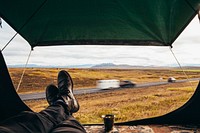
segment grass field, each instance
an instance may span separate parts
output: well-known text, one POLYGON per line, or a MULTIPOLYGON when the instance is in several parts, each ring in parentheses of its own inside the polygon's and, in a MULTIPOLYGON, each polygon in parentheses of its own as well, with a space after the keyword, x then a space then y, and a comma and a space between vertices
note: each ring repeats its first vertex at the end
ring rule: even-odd
MULTIPOLYGON (((177 79, 186 79, 186 77, 181 70, 177 69, 64 69, 69 72, 73 79, 74 85, 74 89, 80 89, 85 88, 96 87, 96 81, 102 79, 109 79, 128 80, 133 81, 137 83, 156 82, 157 81, 166 81, 170 77, 174 77, 177 79)), ((19 89, 18 93, 25 93, 40 92, 44 91, 47 85, 51 83, 56 84, 57 84, 57 76, 58 72, 62 69, 52 68, 47 68, 49 69, 43 68, 28 68, 25 72, 22 82, 19 89)), ((15 88, 17 88, 21 76, 23 72, 23 68, 11 68, 9 69, 15 88)), ((189 69, 190 70, 185 70, 187 75, 188 75, 188 78, 196 78, 200 77, 200 72, 199 70, 189 69)))
MULTIPOLYGON (((114 91, 91 94, 78 95, 76 96, 79 101, 81 107, 79 112, 73 115, 82 123, 102 123, 102 115, 111 113, 116 115, 116 122, 119 122, 133 120, 158 116, 165 114, 174 110, 181 106, 191 97, 194 92, 198 82, 187 83, 174 83, 166 85, 148 87, 146 88, 132 88, 114 91)), ((138 83, 142 83, 158 81, 166 81, 168 77, 174 76, 177 79, 185 79, 185 75, 181 71, 174 69, 162 69, 158 70, 156 69, 146 70, 139 69, 127 70, 129 69, 122 70, 114 69, 110 70, 106 69, 99 70, 95 69, 65 69, 70 73, 73 79, 75 85, 75 89, 87 88, 96 86, 96 80, 103 79, 109 79, 130 80, 138 83)), ((26 72, 19 90, 19 93, 28 93, 35 92, 44 91, 46 86, 50 83, 56 83, 57 74, 60 69, 44 69, 28 68, 26 72)), ((26 101, 26 104, 31 107, 34 111, 38 112, 44 109, 48 106, 46 100, 26 101)), ((16 87, 21 74, 23 70, 21 69, 11 68, 13 69, 9 69, 10 73, 16 87)), ((189 78, 195 78, 200 77, 200 71, 198 70, 187 71, 187 73, 189 78)))

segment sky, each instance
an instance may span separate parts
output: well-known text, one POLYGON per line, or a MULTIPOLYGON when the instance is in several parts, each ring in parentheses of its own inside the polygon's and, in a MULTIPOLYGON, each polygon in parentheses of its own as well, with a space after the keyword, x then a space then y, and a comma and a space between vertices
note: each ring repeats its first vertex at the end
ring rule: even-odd
MULTIPOLYGON (((139 66, 167 66, 171 67, 176 65, 178 65, 169 48, 170 47, 140 46, 86 46, 61 46, 39 47, 35 47, 31 54, 28 64, 33 64, 41 66, 56 66, 60 67, 65 66, 81 65, 88 64, 115 63, 113 64, 125 64, 139 66)), ((196 16, 191 23, 187 27, 174 43, 172 49, 176 57, 182 66, 200 66, 200 58, 199 54, 200 46, 200 27, 199 20, 196 16)), ((18 34, 14 39, 2 52, 6 61, 7 65, 25 65, 27 59, 31 48, 29 44, 18 34)), ((2 28, 0 28, 0 49, 2 49, 5 45, 13 36, 16 32, 3 20, 2 28)))

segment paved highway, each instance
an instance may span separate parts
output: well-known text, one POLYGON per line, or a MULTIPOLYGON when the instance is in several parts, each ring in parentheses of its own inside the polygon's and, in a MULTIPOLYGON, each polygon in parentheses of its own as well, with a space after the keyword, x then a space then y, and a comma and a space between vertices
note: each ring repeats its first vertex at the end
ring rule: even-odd
MULTIPOLYGON (((90 88, 86 89, 74 90, 74 94, 76 95, 94 93, 100 92, 111 91, 116 90, 123 89, 125 88, 111 89, 103 89, 93 88, 90 88)), ((44 99, 45 99, 46 95, 45 97, 45 92, 41 92, 39 93, 23 94, 19 94, 20 98, 25 101, 28 100, 44 99)), ((132 88, 142 88, 144 87, 155 86, 169 84, 169 82, 152 82, 148 83, 138 84, 134 87, 132 88)), ((176 83, 184 82, 188 81, 187 79, 183 80, 176 80, 176 83)), ((190 81, 199 80, 200 80, 200 78, 193 78, 188 80, 190 81)))

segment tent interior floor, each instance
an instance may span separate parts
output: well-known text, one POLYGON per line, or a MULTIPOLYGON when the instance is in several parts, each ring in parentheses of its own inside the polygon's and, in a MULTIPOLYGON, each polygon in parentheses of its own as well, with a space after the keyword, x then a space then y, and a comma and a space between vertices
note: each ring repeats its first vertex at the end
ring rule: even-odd
MULTIPOLYGON (((114 126, 112 131, 109 131, 109 133, 125 133, 123 132, 130 133, 200 133, 200 128, 196 126, 190 126, 172 125, 136 125, 131 126, 121 125, 118 125, 114 126)), ((87 133, 105 133, 103 125, 93 125, 91 126, 84 126, 85 130, 86 128, 87 133)))

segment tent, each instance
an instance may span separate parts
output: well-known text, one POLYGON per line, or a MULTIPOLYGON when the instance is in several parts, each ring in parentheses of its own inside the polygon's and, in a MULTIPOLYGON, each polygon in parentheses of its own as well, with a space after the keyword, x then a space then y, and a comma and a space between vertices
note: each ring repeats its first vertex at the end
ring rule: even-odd
MULTIPOLYGON (((83 0, 85 1, 77 0, 70 1, 64 0, 18 0, 0 0, 0 17, 6 21, 9 25, 29 43, 32 48, 41 46, 62 45, 127 45, 150 46, 168 46, 172 47, 173 43, 194 17, 199 12, 200 6, 200 0, 92 0, 83 0)), ((0 78, 0 99, 1 97, 0 107, 1 111, 0 116, 0 121, 1 121, 24 110, 30 110, 21 100, 16 93, 11 80, 2 54, 0 54, 1 75, 0 78)), ((198 87, 194 95, 189 102, 179 109, 166 115, 158 117, 143 120, 126 122, 120 124, 135 124, 164 123, 183 124, 200 124, 200 106, 197 101, 200 97, 199 91, 200 87, 198 87)))

